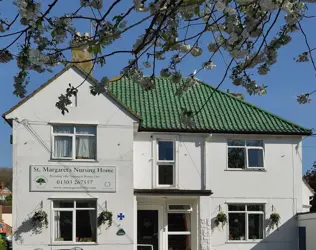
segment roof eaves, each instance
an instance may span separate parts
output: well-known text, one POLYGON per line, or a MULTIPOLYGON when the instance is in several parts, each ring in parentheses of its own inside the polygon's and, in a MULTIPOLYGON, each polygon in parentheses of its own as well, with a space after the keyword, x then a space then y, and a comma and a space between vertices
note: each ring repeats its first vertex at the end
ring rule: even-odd
MULTIPOLYGON (((85 72, 77 65, 75 63, 71 63, 65 67, 46 82, 30 94, 23 99, 10 109, 4 113, 2 115, 3 119, 11 126, 12 126, 12 122, 6 118, 6 116, 22 105, 27 101, 30 99, 43 89, 64 73, 71 68, 74 68, 78 70, 78 71, 86 76, 85 72)), ((107 91, 107 94, 126 111, 139 120, 141 120, 141 117, 130 109, 130 108, 123 104, 109 91, 107 91)), ((95 84, 99 83, 98 82, 95 78, 88 74, 87 78, 95 84)), ((119 78, 115 77, 112 81, 119 80, 117 79, 119 78)))
POLYGON ((212 134, 210 133, 217 134, 248 134, 269 135, 297 135, 299 136, 310 135, 305 132, 281 132, 261 131, 248 131, 250 130, 244 131, 223 130, 199 129, 192 129, 188 128, 182 129, 169 129, 153 128, 141 127, 140 125, 139 132, 171 132, 192 133, 205 133, 212 134))

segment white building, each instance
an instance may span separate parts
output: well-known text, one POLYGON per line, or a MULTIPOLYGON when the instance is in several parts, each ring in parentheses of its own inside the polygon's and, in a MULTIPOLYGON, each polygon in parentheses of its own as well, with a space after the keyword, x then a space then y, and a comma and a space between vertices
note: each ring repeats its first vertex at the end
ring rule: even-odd
POLYGON ((74 65, 67 67, 24 100, 3 115, 7 122, 12 126, 13 140, 13 250, 44 249, 70 249, 74 247, 86 250, 130 250, 134 249, 175 250, 235 250, 298 249, 298 231, 296 214, 303 211, 301 138, 309 135, 311 131, 283 119, 203 83, 197 83, 183 98, 175 95, 177 87, 166 78, 156 78, 156 89, 147 92, 128 78, 118 78, 110 83, 108 93, 92 96, 89 89, 97 82, 91 77, 82 85, 67 114, 63 115, 55 106, 58 96, 64 93, 70 82, 75 87, 85 79, 83 71, 74 65), (35 231, 31 222, 32 215, 39 211, 47 212, 48 226, 35 231), (105 210, 113 212, 113 223, 108 229, 106 225, 98 226, 98 215, 105 210), (180 119, 181 106, 198 112, 191 123, 180 119), (279 230, 269 228, 271 212, 278 212, 281 217, 279 230), (229 218, 225 225, 215 226, 216 215, 222 210, 229 218), (212 92, 216 91, 210 101, 205 102, 212 92))

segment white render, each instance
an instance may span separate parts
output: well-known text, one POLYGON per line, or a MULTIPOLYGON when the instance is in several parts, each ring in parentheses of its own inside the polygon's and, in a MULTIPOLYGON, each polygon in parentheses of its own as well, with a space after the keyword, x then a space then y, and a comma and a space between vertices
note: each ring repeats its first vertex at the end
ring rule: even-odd
POLYGON ((98 207, 107 208, 113 212, 113 226, 107 230, 100 228, 96 244, 79 245, 85 250, 99 250, 104 249, 129 250, 137 248, 137 209, 150 206, 159 208, 161 212, 159 239, 161 250, 167 250, 166 235, 167 223, 166 208, 167 204, 191 204, 193 209, 191 221, 192 250, 235 250, 262 250, 275 249, 298 250, 298 242, 296 213, 305 211, 303 207, 301 136, 241 135, 218 134, 160 133, 137 132, 137 119, 129 114, 107 95, 91 96, 88 81, 80 87, 77 107, 70 108, 70 113, 63 116, 55 106, 58 96, 65 91, 69 83, 75 86, 81 83, 84 78, 78 70, 71 68, 19 107, 5 117, 13 120, 13 229, 14 233, 13 250, 42 248, 44 250, 70 249, 73 245, 62 246, 53 244, 51 236, 51 225, 40 234, 32 236, 29 226, 22 225, 40 205, 48 213, 49 221, 52 217, 51 210, 51 198, 98 198, 98 207), (115 166, 117 171, 116 193, 29 192, 29 165, 57 165, 85 166, 115 166), (60 162, 51 160, 51 126, 55 123, 80 124, 97 124, 97 162, 77 161, 60 162), (227 213, 227 203, 259 203, 265 205, 265 237, 263 241, 241 242, 228 242, 228 227, 214 227, 214 220, 220 209, 227 213), (176 140, 176 188, 183 190, 212 190, 212 196, 135 196, 134 189, 157 189, 155 165, 156 146, 155 141, 162 138, 176 140), (259 139, 264 141, 264 171, 227 170, 227 138, 259 139), (272 209, 281 215, 280 229, 269 230, 268 223, 272 209), (126 218, 122 221, 117 221, 116 214, 124 211, 126 218), (117 237, 116 232, 120 227, 124 228, 126 235, 117 237))
POLYGON ((312 190, 312 189, 304 179, 302 182, 302 208, 303 206, 302 212, 309 212, 311 207, 310 203, 313 198, 314 194, 314 190, 312 190))
POLYGON ((307 213, 303 214, 299 214, 298 217, 298 226, 301 227, 305 227, 306 229, 306 250, 312 250, 316 249, 316 239, 315 235, 316 229, 316 213, 307 213))

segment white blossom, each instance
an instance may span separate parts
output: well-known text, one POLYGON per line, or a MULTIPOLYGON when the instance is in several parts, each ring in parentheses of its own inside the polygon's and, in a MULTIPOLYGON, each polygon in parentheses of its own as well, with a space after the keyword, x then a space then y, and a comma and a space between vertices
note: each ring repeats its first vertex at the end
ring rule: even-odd
POLYGON ((202 49, 198 47, 194 47, 191 51, 192 56, 196 57, 201 55, 202 53, 202 49))
POLYGON ((223 12, 225 10, 226 6, 224 2, 220 0, 217 0, 215 4, 215 9, 218 11, 223 12))
POLYGON ((260 6, 263 11, 268 11, 270 12, 276 10, 278 8, 277 4, 275 4, 273 0, 260 0, 259 3, 260 6))
POLYGON ((182 74, 179 72, 177 71, 173 73, 171 77, 172 82, 175 83, 179 83, 180 82, 182 78, 182 74))
POLYGON ((233 58, 237 59, 245 57, 248 53, 248 51, 246 50, 234 50, 230 52, 230 54, 233 58))
POLYGON ((29 52, 29 59, 32 64, 40 66, 48 62, 49 61, 49 57, 48 56, 43 54, 37 49, 31 48, 29 52))
POLYGON ((215 68, 216 66, 211 60, 210 62, 206 62, 203 67, 205 69, 207 69, 211 70, 215 68))
POLYGON ((187 53, 191 50, 192 46, 188 44, 181 43, 179 49, 179 51, 183 53, 187 53))
POLYGON ((216 52, 218 47, 215 43, 209 43, 208 46, 208 50, 211 52, 216 52))
POLYGON ((163 68, 160 72, 160 76, 163 77, 169 77, 171 74, 168 68, 163 68))

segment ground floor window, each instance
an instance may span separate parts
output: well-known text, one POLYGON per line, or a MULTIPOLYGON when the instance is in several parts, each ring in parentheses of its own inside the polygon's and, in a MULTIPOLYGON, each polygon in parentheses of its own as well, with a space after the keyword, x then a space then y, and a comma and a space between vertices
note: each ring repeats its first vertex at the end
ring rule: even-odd
POLYGON ((53 223, 54 241, 82 242, 96 242, 97 221, 96 214, 96 200, 89 200, 86 199, 82 200, 53 200, 53 209, 54 219, 53 223))
POLYGON ((229 233, 228 237, 230 241, 237 241, 235 240, 243 241, 252 240, 263 239, 264 235, 264 205, 260 204, 229 204, 228 207, 228 221, 229 233))
POLYGON ((181 250, 186 250, 191 249, 191 213, 192 209, 183 209, 184 205, 179 205, 172 207, 172 205, 169 205, 168 218, 168 249, 181 250))

